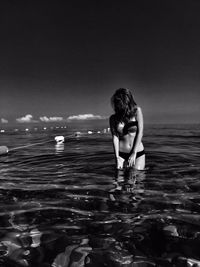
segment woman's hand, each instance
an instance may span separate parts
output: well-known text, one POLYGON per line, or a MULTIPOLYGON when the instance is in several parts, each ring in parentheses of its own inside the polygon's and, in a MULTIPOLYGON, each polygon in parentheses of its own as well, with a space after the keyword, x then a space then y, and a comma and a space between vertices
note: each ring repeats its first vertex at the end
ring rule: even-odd
POLYGON ((117 165, 117 169, 123 169, 124 161, 124 159, 122 157, 118 156, 116 160, 117 162, 116 161, 117 165))
POLYGON ((134 151, 129 158, 128 161, 128 167, 131 167, 135 165, 136 158, 136 154, 134 151))

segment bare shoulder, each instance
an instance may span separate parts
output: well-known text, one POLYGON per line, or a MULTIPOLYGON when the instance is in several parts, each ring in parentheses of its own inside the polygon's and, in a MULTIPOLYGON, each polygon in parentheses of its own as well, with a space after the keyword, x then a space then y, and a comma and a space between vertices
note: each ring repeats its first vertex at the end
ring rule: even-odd
POLYGON ((137 113, 138 113, 142 112, 142 108, 139 106, 137 106, 137 113))
POLYGON ((142 115, 142 108, 138 106, 137 107, 136 116, 138 116, 142 115))
POLYGON ((136 117, 137 121, 141 121, 139 122, 143 121, 143 115, 141 107, 138 106, 137 108, 136 117))

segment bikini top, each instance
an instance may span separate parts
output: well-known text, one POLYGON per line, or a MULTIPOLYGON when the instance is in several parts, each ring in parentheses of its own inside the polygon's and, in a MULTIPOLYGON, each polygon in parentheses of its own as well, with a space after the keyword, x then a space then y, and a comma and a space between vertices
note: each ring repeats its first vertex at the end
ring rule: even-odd
POLYGON ((124 125, 123 124, 122 122, 121 125, 122 125, 121 128, 119 123, 116 128, 117 128, 117 133, 121 136, 123 136, 130 133, 134 133, 137 132, 138 126, 138 121, 130 121, 124 125))

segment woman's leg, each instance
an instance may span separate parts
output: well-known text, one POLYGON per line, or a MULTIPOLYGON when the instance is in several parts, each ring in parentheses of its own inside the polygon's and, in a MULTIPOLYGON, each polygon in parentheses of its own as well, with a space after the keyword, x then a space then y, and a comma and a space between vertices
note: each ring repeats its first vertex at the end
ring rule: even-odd
POLYGON ((144 170, 145 168, 145 154, 142 155, 136 158, 135 167, 135 169, 140 170, 144 170))

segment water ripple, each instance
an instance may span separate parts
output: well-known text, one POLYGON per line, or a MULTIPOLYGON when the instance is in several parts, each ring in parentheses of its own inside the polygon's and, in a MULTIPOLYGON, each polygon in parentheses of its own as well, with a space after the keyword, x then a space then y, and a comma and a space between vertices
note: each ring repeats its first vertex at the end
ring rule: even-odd
MULTIPOLYGON (((200 266, 200 201, 199 192, 200 188, 199 175, 200 166, 199 161, 199 127, 159 127, 147 128, 144 138, 147 161, 146 171, 138 172, 134 170, 116 172, 114 168, 114 161, 112 143, 109 135, 97 134, 72 139, 61 147, 57 147, 53 142, 38 146, 14 151, 8 155, 0 158, 0 266, 34 266, 57 267, 88 266, 92 267, 113 266, 186 266, 200 266)), ((53 139, 52 133, 48 135, 41 134, 26 136, 21 136, 17 133, 6 138, 16 138, 14 145, 19 146, 29 143, 48 141, 49 137, 53 139)))

